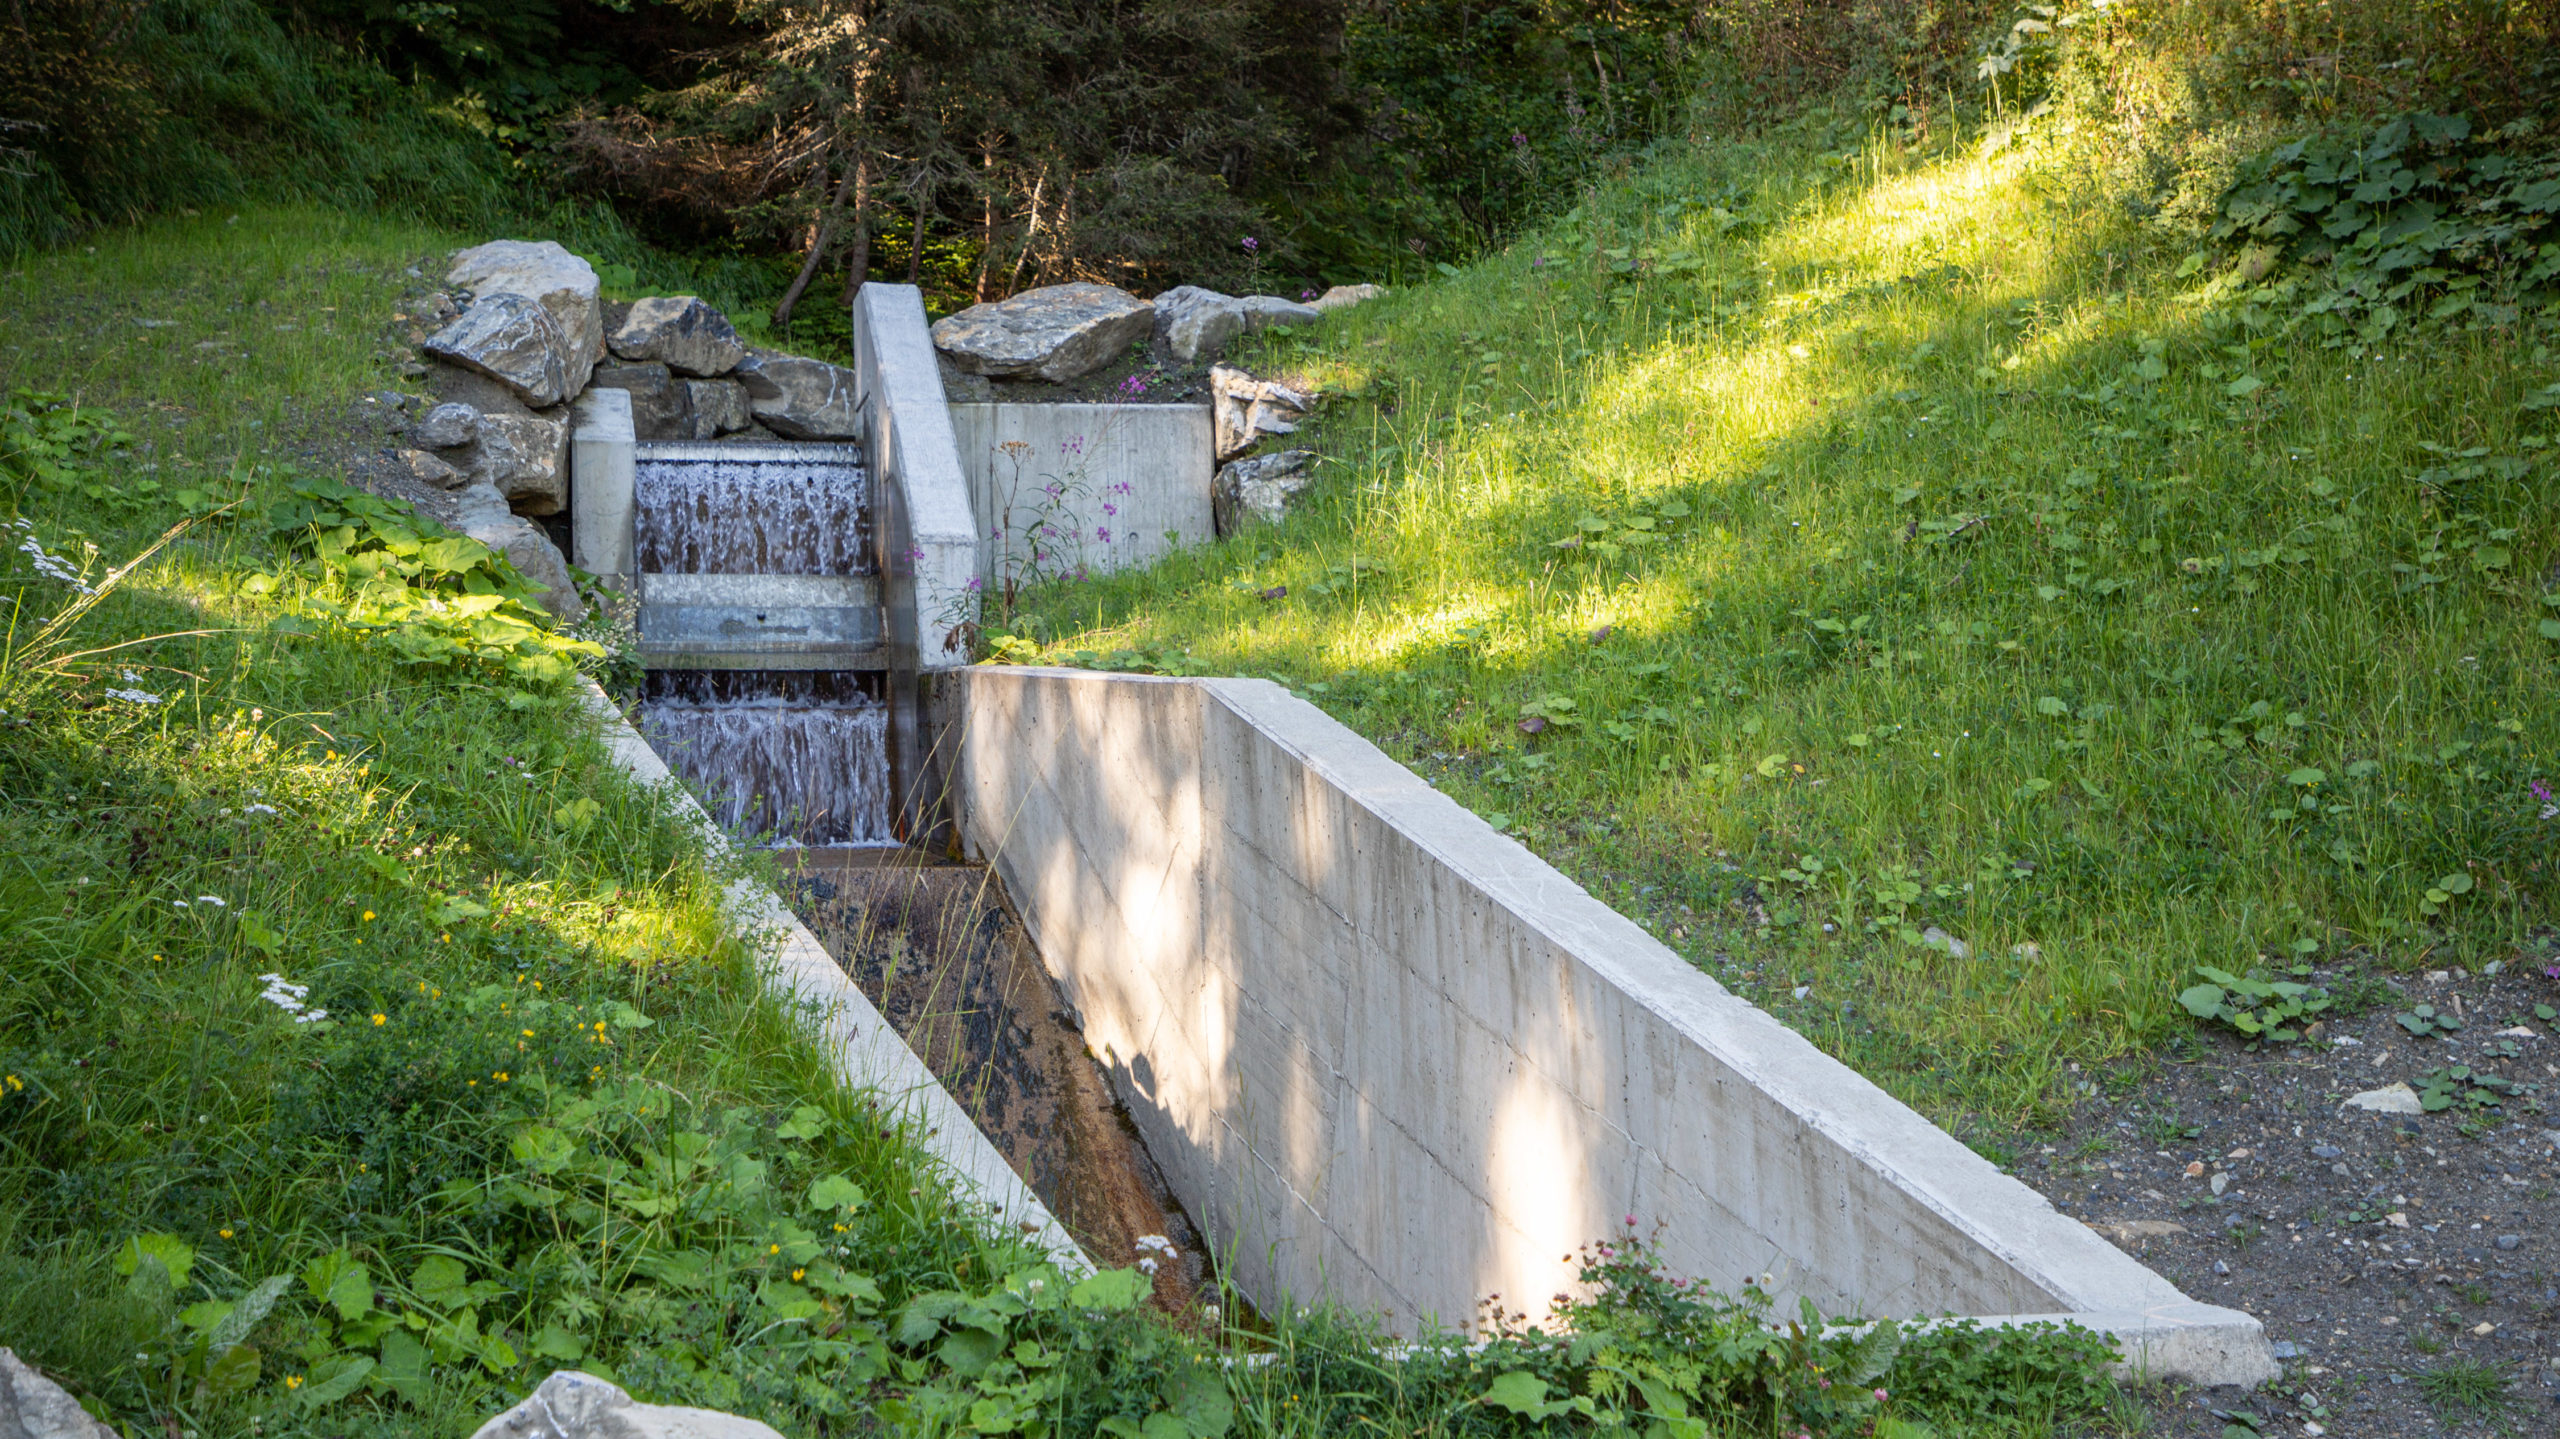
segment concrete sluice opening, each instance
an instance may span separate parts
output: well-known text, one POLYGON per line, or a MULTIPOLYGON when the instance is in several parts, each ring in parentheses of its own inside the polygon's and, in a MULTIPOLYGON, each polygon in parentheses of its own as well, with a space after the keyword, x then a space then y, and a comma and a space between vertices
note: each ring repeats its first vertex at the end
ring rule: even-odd
POLYGON ((700 796, 716 821, 743 840, 790 846, 880 846, 893 844, 886 735, 888 714, 877 673, 810 671, 657 671, 648 673, 639 712, 639 729, 659 754, 700 796))
POLYGON ((786 898, 829 952, 1097 1264, 1139 1266, 1153 1273, 1154 1306, 1178 1318, 1196 1317, 1218 1292, 1206 1243, 1165 1182, 1029 937, 982 866, 934 863, 915 853, 810 850, 791 855, 786 898))

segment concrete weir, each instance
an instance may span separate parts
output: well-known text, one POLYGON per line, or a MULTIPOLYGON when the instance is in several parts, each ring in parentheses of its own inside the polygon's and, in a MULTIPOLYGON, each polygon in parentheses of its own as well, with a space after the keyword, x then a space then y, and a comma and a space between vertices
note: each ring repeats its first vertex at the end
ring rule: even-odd
MULTIPOLYGON (((861 668, 884 708, 889 817, 902 841, 983 861, 1001 884, 1171 1190, 1247 1296, 1264 1305, 1322 1300, 1373 1313, 1400 1334, 1468 1322, 1488 1295, 1532 1313, 1575 1280, 1567 1254, 1636 1218, 1675 1268, 1728 1289, 1753 1276, 1840 1315, 2073 1321, 2115 1336, 2129 1368, 2203 1384, 2260 1384, 2279 1373, 2255 1317, 2197 1302, 1746 1001, 1322 712, 1269 683, 967 665, 974 597, 1007 553, 987 456, 1089 416, 1025 416, 946 405, 915 290, 873 284, 856 298, 855 354, 870 502, 859 563, 810 564, 815 574, 640 579, 627 412, 581 409, 573 517, 582 565, 626 579, 662 611, 667 665, 733 665, 715 631, 756 641, 747 668, 788 669, 793 641, 835 653, 811 668, 861 668)), ((1077 1265, 1076 1247, 958 1109, 851 983, 769 891, 733 893, 742 926, 780 931, 773 983, 819 1015, 846 1078, 924 1107, 962 1180, 1077 1265)), ((1139 474, 1150 489, 1189 486, 1205 465, 1145 454, 1077 474, 1088 495, 1139 474)), ((1207 496, 1167 492, 1125 507, 1187 542, 1207 496)), ((664 776, 645 742, 618 726, 616 753, 636 774, 664 776)), ((1173 444, 1192 421, 1171 411, 1157 420, 1173 444)))

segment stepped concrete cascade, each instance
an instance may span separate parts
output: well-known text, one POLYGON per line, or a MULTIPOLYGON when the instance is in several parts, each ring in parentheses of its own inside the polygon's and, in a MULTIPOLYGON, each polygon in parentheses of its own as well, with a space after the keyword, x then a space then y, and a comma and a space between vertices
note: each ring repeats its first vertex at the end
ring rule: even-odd
POLYGON ((875 670, 887 667, 876 560, 870 545, 871 477, 858 445, 642 444, 635 448, 635 574, 642 661, 653 669, 875 670))

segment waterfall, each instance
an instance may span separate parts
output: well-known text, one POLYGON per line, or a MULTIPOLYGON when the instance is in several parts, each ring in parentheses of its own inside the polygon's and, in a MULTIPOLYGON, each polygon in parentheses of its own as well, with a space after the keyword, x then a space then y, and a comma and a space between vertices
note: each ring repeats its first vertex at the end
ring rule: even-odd
POLYGON ((746 575, 861 575, 873 572, 867 477, 858 451, 848 446, 750 447, 654 446, 642 452, 635 475, 637 561, 641 572, 746 575))
POLYGON ((786 845, 847 846, 892 844, 886 742, 886 708, 856 677, 823 672, 653 671, 640 710, 639 728, 655 750, 703 797, 714 818, 731 832, 786 845))

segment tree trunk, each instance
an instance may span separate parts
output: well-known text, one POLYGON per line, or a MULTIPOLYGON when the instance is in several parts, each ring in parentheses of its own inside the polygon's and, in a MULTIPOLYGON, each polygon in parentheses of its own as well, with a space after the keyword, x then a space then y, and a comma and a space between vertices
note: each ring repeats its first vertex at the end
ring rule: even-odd
POLYGON ((871 259, 871 207, 869 155, 860 151, 855 161, 855 186, 853 202, 853 232, 849 242, 848 273, 845 294, 845 302, 849 308, 867 277, 871 259))
POLYGON ((1044 163, 1041 173, 1035 180, 1035 186, 1030 201, 1030 212, 1025 236, 1008 280, 1008 293, 1016 293, 1021 289, 1023 268, 1029 258, 1040 230, 1042 192, 1045 186, 1046 171, 1044 163))
POLYGON ((773 324, 778 327, 788 323, 796 305, 822 264, 855 178, 862 168, 858 160, 835 185, 830 203, 816 224, 806 259, 774 310, 773 324))
POLYGON ((922 249, 926 234, 928 206, 926 193, 920 189, 917 198, 906 273, 906 283, 913 285, 919 282, 922 249))

